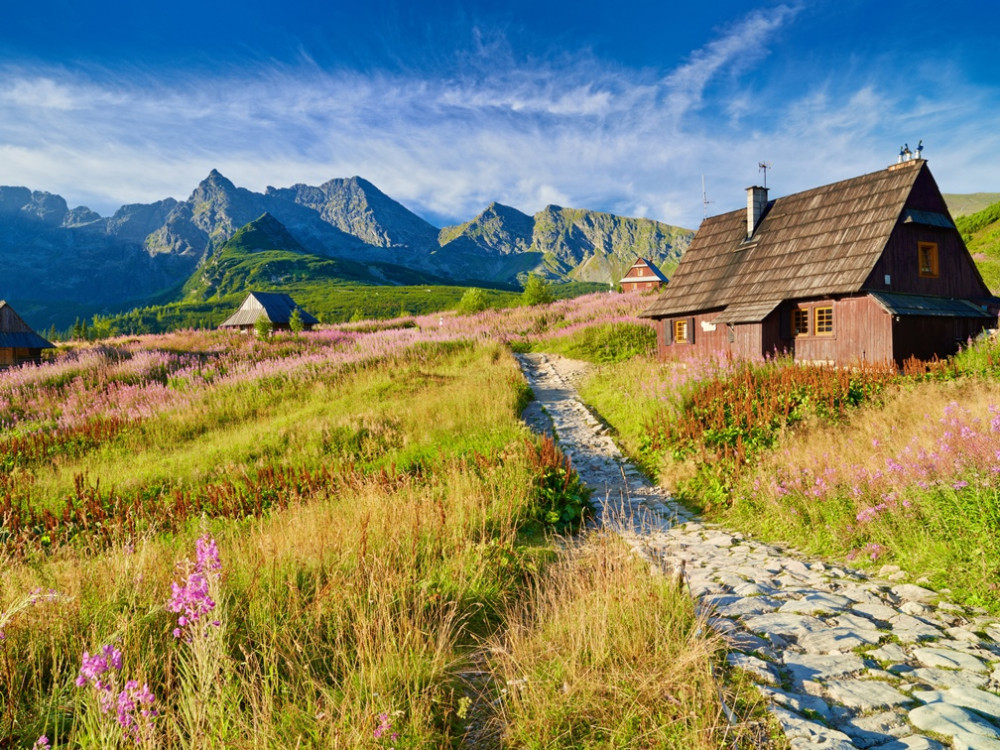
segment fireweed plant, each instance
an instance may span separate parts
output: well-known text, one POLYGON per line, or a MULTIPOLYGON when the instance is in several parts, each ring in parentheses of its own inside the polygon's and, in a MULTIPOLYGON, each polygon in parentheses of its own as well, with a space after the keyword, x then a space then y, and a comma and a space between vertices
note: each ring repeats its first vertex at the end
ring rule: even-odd
POLYGON ((90 698, 84 714, 90 740, 103 748, 121 747, 127 744, 148 747, 156 747, 154 721, 159 714, 153 706, 156 700, 147 683, 140 686, 136 680, 121 681, 123 662, 121 651, 112 645, 106 645, 92 655, 84 651, 79 675, 76 680, 76 686, 87 690, 90 698), (92 711, 96 703, 97 712, 92 711))
POLYGON ((662 363, 642 357, 602 368, 583 385, 583 396, 617 431, 628 453, 681 498, 720 521, 771 539, 788 541, 804 550, 878 567, 891 562, 967 601, 1000 609, 996 583, 1000 573, 1000 391, 1000 345, 991 337, 971 343, 948 361, 906 362, 901 369, 872 367, 845 369, 807 367, 783 359, 739 361, 723 357, 695 357, 662 363))
MULTIPOLYGON (((463 677, 474 669, 470 655, 522 615, 556 553, 547 535, 552 526, 575 527, 585 506, 582 489, 557 447, 532 441, 518 417, 530 394, 507 346, 632 317, 650 301, 637 295, 601 295, 537 308, 412 318, 390 325, 341 327, 267 340, 205 331, 127 338, 63 353, 51 364, 0 372, 0 514, 4 515, 0 609, 40 586, 65 593, 60 600, 24 610, 5 625, 7 658, 0 682, 9 718, 3 741, 26 748, 43 735, 57 746, 136 746, 136 735, 118 720, 118 701, 157 747, 455 747, 500 711, 491 692, 479 701, 463 677), (99 678, 112 691, 77 685, 83 652, 111 661, 99 678), (111 692, 115 705, 103 714, 100 695, 111 692)), ((634 710, 652 717, 663 696, 655 690, 629 709, 610 697, 602 706, 602 726, 632 726, 634 710)), ((709 683, 691 690, 691 703, 713 723, 718 691, 709 683)), ((644 663, 646 640, 608 640, 610 651, 629 647, 619 663, 644 663)), ((595 686, 609 681, 603 665, 574 671, 595 686)), ((591 591, 566 591, 584 609, 591 591)), ((628 577, 616 589, 637 592, 639 583, 628 577)))

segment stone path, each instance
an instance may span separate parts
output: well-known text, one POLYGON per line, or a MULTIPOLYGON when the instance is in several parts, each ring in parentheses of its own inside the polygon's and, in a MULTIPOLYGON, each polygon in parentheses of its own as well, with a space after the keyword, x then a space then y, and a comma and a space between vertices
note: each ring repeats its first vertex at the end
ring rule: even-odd
POLYGON ((1000 619, 957 606, 922 586, 902 582, 907 574, 887 565, 876 578, 849 568, 806 559, 795 552, 763 544, 698 519, 677 504, 624 459, 604 427, 583 405, 568 379, 580 366, 552 355, 528 354, 518 358, 537 399, 524 416, 532 428, 553 433, 600 505, 600 523, 617 531, 658 569, 683 577, 713 626, 730 644, 729 662, 753 675, 793 748, 895 750, 925 748, 1000 749, 1000 619))

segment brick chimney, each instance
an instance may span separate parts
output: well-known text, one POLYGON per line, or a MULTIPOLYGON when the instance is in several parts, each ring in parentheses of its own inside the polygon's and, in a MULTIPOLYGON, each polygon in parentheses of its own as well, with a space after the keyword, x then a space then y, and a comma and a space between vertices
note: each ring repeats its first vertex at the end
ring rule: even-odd
POLYGON ((747 239, 751 238, 768 204, 768 188, 759 186, 752 186, 747 188, 747 239))

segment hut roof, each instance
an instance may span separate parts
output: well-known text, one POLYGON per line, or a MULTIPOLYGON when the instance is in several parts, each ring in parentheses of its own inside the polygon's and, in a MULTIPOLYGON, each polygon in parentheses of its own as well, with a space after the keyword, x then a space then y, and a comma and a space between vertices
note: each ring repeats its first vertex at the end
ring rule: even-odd
POLYGON ((31 349, 54 348, 54 345, 33 331, 6 301, 0 300, 0 348, 26 348, 31 349))
MULTIPOLYGON (((917 179, 926 168, 924 160, 914 160, 899 167, 887 169, 770 201, 751 238, 747 238, 747 211, 741 209, 705 219, 684 256, 666 291, 641 315, 647 317, 676 315, 731 306, 756 314, 787 299, 860 292, 885 247, 917 179)), ((954 226, 946 215, 908 210, 904 221, 954 226)))
POLYGON ((669 283, 669 279, 661 272, 659 268, 646 258, 638 257, 631 267, 627 270, 621 281, 648 281, 648 278, 640 277, 628 277, 628 272, 637 267, 644 266, 648 268, 652 271, 654 276, 664 283, 669 283))
POLYGON ((320 321, 302 308, 288 294, 278 293, 251 292, 244 301, 236 312, 222 323, 220 327, 254 326, 259 318, 264 317, 274 324, 288 324, 293 311, 298 309, 304 323, 308 325, 315 325, 320 321))

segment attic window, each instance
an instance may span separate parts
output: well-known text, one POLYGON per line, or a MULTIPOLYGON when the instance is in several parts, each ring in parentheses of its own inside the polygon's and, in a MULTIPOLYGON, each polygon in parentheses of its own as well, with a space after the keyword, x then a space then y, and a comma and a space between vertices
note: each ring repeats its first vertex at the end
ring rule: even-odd
POLYGON ((918 254, 919 276, 927 278, 935 278, 939 277, 938 247, 937 243, 921 242, 918 245, 918 254))

